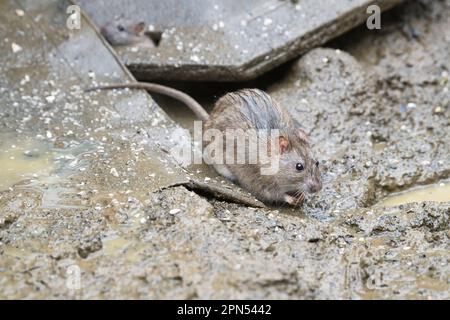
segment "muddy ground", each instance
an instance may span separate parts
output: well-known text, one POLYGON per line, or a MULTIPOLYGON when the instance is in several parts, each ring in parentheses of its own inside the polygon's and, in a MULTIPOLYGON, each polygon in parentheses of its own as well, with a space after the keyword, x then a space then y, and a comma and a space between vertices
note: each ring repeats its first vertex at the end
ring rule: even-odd
MULTIPOLYGON (((93 172, 108 158, 91 156, 89 143, 77 148, 84 161, 75 163, 76 173, 63 171, 77 187, 76 193, 66 190, 72 197, 66 207, 43 198, 45 183, 37 188, 13 188, 0 192, 0 298, 198 298, 375 299, 450 299, 450 197, 438 202, 425 202, 386 207, 380 204, 387 196, 422 185, 446 183, 450 173, 450 82, 450 1, 442 1, 409 1, 383 16, 381 31, 371 31, 360 27, 323 48, 316 49, 269 75, 262 85, 307 128, 323 169, 324 189, 300 208, 255 208, 218 200, 190 190, 183 186, 171 186, 159 191, 127 190, 127 184, 141 184, 140 179, 153 179, 152 174, 145 174, 145 161, 136 146, 124 137, 120 148, 103 146, 109 152, 132 149, 140 155, 126 161, 119 155, 112 160, 114 165, 107 177, 83 175, 80 165, 93 172), (117 183, 111 189, 124 191, 109 195, 108 186, 117 183), (114 179, 120 173, 120 179, 131 180, 123 185, 114 179)), ((60 161, 72 161, 71 156, 60 161)))

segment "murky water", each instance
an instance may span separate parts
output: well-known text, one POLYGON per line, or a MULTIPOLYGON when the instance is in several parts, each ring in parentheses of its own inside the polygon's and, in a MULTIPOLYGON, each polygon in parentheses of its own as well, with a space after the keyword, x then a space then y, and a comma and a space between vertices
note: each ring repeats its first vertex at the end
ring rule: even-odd
POLYGON ((40 177, 48 175, 53 168, 53 153, 45 143, 31 139, 14 140, 12 139, 1 139, 0 146, 0 190, 7 189, 15 184, 28 179, 37 179, 40 177))
POLYGON ((103 249, 106 255, 115 257, 116 256, 120 256, 131 262, 135 262, 139 261, 140 254, 149 246, 145 243, 136 243, 135 239, 130 240, 120 236, 114 237, 108 238, 103 240, 103 249))
POLYGON ((389 197, 382 201, 378 206, 395 206, 408 203, 417 202, 431 201, 440 202, 450 202, 450 182, 445 182, 424 187, 420 187, 405 191, 389 197))
POLYGON ((0 191, 5 190, 11 187, 18 189, 29 190, 35 191, 41 194, 40 207, 47 209, 57 208, 64 209, 79 208, 84 206, 78 194, 80 190, 74 183, 69 180, 69 177, 78 172, 82 172, 82 169, 88 166, 88 162, 82 157, 93 149, 89 143, 83 143, 71 145, 64 149, 54 148, 50 143, 37 139, 27 137, 19 139, 14 137, 9 133, 2 133, 0 136, 0 191))

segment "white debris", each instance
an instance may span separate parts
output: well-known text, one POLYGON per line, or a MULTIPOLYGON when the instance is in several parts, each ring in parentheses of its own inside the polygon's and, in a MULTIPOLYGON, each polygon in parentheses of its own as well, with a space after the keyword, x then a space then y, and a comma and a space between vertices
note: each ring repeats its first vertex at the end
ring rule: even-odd
POLYGON ((198 56, 196 55, 192 55, 190 58, 191 60, 198 63, 200 60, 198 56))
POLYGON ((438 106, 434 108, 433 111, 434 114, 438 114, 443 113, 443 108, 440 106, 438 106))
POLYGON ((115 177, 119 177, 118 170, 117 172, 116 168, 111 168, 110 173, 115 177))
POLYGON ((266 26, 271 25, 273 21, 271 21, 273 20, 269 18, 265 18, 263 23, 265 27, 266 26))
POLYGON ((30 80, 30 79, 29 75, 25 75, 24 77, 20 82, 21 85, 23 85, 29 82, 30 80))
POLYGON ((53 103, 55 101, 56 97, 52 95, 48 96, 45 98, 48 103, 53 103))
POLYGON ((177 208, 175 209, 173 209, 169 211, 169 214, 173 215, 179 213, 181 210, 177 208))
POLYGON ((16 9, 15 11, 16 15, 21 17, 24 16, 25 12, 24 11, 20 9, 16 9))
POLYGON ((11 45, 11 46, 13 53, 16 53, 22 51, 22 47, 19 45, 13 42, 11 45))

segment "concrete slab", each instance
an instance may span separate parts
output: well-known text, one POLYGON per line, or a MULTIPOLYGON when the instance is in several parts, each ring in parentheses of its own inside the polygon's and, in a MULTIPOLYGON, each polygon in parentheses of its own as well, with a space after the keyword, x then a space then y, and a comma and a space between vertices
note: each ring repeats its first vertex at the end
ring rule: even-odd
MULTIPOLYGON (((1 19, 4 33, 1 51, 2 55, 0 69, 0 117, 0 133, 5 149, 10 145, 34 145, 44 144, 43 149, 56 154, 82 161, 90 159, 75 175, 94 190, 103 190, 108 193, 119 191, 129 194, 134 191, 141 195, 174 185, 191 183, 195 176, 189 175, 189 170, 181 167, 171 156, 171 151, 176 148, 179 141, 190 141, 185 132, 168 117, 145 92, 133 91, 83 93, 85 88, 101 83, 134 81, 133 77, 98 36, 88 20, 83 19, 81 30, 69 30, 66 26, 67 15, 65 11, 70 2, 46 0, 37 4, 26 1, 6 1, 1 3, 1 19)), ((58 163, 55 167, 59 174, 75 174, 68 164, 58 163)), ((246 197, 250 199, 246 202, 257 204, 252 198, 236 189, 236 201, 246 197)), ((223 185, 219 185, 213 190, 222 190, 223 185)), ((227 189, 223 189, 226 196, 231 192, 227 189)))
POLYGON ((143 21, 147 23, 154 34, 161 34, 161 40, 156 48, 117 47, 118 55, 139 79, 205 80, 214 81, 239 81, 251 79, 293 58, 342 34, 367 19, 366 8, 373 3, 379 5, 381 10, 385 10, 401 2, 401 0, 348 0, 344 1, 312 0, 293 1, 267 0, 246 1, 236 0, 207 0, 185 1, 169 0, 165 1, 153 0, 136 0, 131 3, 118 0, 101 0, 97 1, 75 0, 99 27, 119 16, 127 20, 138 22, 143 21))
POLYGON ((1 118, 0 131, 3 137, 13 135, 16 140, 32 139, 41 141, 62 152, 70 146, 81 145, 89 146, 89 155, 101 161, 81 172, 87 176, 97 175, 98 179, 108 179, 116 156, 123 156, 123 165, 129 159, 135 159, 138 152, 147 164, 148 173, 153 172, 158 178, 139 186, 149 191, 186 181, 185 174, 166 153, 162 151, 160 145, 168 144, 167 133, 176 126, 145 92, 130 92, 119 95, 112 95, 106 92, 94 93, 88 96, 81 91, 96 82, 133 81, 133 78, 110 51, 104 46, 86 20, 81 21, 85 27, 74 31, 67 29, 65 9, 71 3, 48 0, 37 3, 10 0, 1 2, 1 19, 3 38, 1 50, 0 79, 1 94, 0 112, 1 118), (109 154, 112 159, 106 160, 109 154))

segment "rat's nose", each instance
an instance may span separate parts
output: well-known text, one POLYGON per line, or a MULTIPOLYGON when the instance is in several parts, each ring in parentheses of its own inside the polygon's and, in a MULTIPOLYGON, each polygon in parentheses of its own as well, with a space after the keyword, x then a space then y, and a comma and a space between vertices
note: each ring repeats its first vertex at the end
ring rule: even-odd
POLYGON ((311 193, 315 193, 319 192, 322 188, 322 185, 320 181, 313 181, 308 184, 308 191, 311 193))

